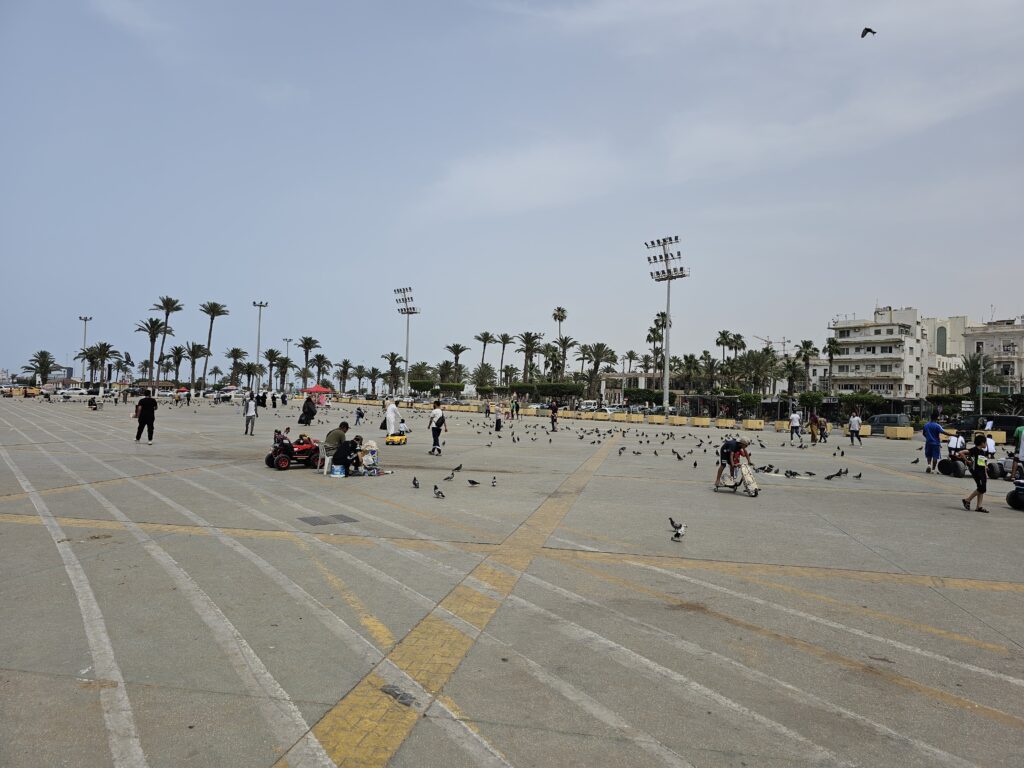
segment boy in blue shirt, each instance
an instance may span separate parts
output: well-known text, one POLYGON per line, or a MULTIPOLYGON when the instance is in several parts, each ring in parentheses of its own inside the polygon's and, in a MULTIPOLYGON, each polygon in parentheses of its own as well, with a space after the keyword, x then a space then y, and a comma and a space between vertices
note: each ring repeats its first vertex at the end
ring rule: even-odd
POLYGON ((922 429, 925 440, 926 473, 930 473, 937 469, 937 464, 941 456, 941 435, 955 436, 955 433, 946 432, 938 423, 933 415, 928 422, 922 429))

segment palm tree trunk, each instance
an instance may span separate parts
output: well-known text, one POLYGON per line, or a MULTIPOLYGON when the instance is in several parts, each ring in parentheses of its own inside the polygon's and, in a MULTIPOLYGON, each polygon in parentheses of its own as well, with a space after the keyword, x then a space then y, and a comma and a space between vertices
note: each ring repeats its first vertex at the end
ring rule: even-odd
POLYGON ((207 387, 207 370, 209 359, 212 354, 212 332, 214 317, 211 315, 208 333, 208 338, 206 347, 208 353, 204 359, 204 362, 202 379, 204 386, 204 392, 207 387))
MULTIPOLYGON (((159 358, 162 360, 163 359, 165 343, 167 334, 167 330, 169 322, 169 318, 170 312, 165 312, 165 328, 163 332, 161 337, 160 352, 159 358)), ((157 371, 156 384, 159 384, 159 371, 157 371)))

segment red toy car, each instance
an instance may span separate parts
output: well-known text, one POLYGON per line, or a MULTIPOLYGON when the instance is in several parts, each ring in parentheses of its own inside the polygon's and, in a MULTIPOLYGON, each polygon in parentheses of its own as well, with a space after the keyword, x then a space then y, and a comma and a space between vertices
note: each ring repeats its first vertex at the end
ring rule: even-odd
POLYGON ((286 471, 294 463, 300 463, 311 468, 322 468, 319 456, 319 441, 312 439, 305 435, 301 435, 293 444, 286 433, 275 429, 273 449, 265 456, 265 462, 268 467, 286 471))

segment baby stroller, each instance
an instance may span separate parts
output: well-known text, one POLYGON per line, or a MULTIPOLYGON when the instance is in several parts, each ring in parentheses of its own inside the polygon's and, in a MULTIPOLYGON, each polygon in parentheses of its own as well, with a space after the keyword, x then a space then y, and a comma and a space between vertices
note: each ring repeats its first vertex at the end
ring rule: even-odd
POLYGON ((742 486, 746 494, 750 497, 757 497, 760 489, 756 481, 748 460, 744 460, 738 453, 733 453, 732 458, 732 464, 730 468, 730 482, 715 487, 713 491, 717 492, 721 489, 730 489, 735 493, 742 486))

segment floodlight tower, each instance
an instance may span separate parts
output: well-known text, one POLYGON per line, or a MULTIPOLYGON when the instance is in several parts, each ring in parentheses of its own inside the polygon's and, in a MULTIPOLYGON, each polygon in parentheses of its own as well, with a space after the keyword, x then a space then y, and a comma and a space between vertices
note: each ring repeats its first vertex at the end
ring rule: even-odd
POLYGON ((649 275, 657 282, 664 282, 666 286, 666 314, 664 326, 663 353, 663 406, 666 422, 669 415, 670 357, 669 341, 671 321, 671 284, 673 280, 687 277, 691 273, 685 267, 674 266, 674 262, 681 261, 681 252, 677 251, 673 252, 669 249, 679 243, 679 236, 670 236, 645 242, 646 249, 656 252, 648 257, 648 262, 653 268, 649 275))
POLYGON ((408 398, 410 393, 409 386, 409 365, 410 317, 415 314, 419 314, 420 310, 414 306, 414 301, 411 287, 404 287, 393 290, 396 295, 397 311, 406 318, 405 363, 404 373, 403 392, 404 396, 408 398))

